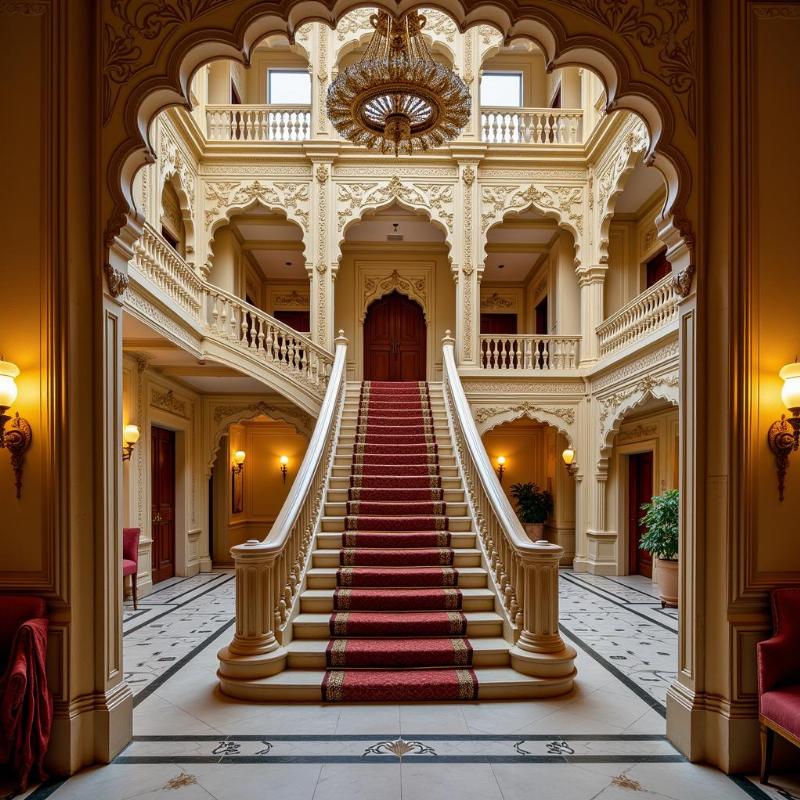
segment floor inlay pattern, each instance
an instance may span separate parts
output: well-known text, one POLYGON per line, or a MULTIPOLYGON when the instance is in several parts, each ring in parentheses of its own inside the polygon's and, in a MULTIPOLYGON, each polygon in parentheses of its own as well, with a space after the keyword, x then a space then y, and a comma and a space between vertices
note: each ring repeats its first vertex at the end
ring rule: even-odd
POLYGON ((800 800, 800 776, 775 775, 773 786, 761 787, 753 776, 728 777, 715 770, 687 762, 665 738, 664 698, 677 662, 677 618, 661 609, 652 583, 638 576, 606 578, 563 570, 560 583, 562 630, 578 649, 576 689, 565 697, 525 701, 424 704, 258 704, 233 700, 218 693, 216 674, 218 649, 229 642, 234 612, 233 573, 220 571, 167 582, 141 601, 137 612, 127 602, 124 614, 126 676, 135 695, 134 740, 111 764, 35 789, 28 800, 142 800, 162 797, 166 800, 252 800, 255 796, 298 800, 558 800, 800 800))

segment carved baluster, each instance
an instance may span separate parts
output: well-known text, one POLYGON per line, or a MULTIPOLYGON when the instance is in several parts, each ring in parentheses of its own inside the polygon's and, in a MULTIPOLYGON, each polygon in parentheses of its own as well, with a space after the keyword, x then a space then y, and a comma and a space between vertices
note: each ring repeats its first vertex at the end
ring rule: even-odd
POLYGON ((265 352, 267 361, 272 362, 274 358, 273 345, 274 345, 273 332, 273 326, 266 322, 267 331, 265 345, 265 352))
POLYGON ((534 142, 538 144, 544 142, 543 135, 543 125, 544 117, 540 112, 536 116, 536 122, 534 134, 534 142))
POLYGON ((243 309, 241 310, 240 335, 240 340, 246 347, 250 347, 253 339, 251 330, 252 322, 250 319, 250 315, 243 309))

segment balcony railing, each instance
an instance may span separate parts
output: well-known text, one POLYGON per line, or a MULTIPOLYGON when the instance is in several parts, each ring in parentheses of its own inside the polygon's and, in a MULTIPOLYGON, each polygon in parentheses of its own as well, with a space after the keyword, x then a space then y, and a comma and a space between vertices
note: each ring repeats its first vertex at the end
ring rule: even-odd
POLYGON ((583 111, 579 109, 556 109, 481 107, 481 140, 490 143, 573 144, 582 142, 582 129, 583 111))
MULTIPOLYGON (((303 391, 312 402, 320 403, 328 382, 333 362, 333 355, 287 325, 237 297, 203 280, 166 241, 155 229, 145 223, 143 234, 135 246, 129 269, 138 282, 154 294, 153 287, 167 295, 169 304, 178 306, 179 315, 203 342, 202 349, 213 358, 229 360, 237 357, 242 361, 232 364, 243 370, 256 368, 258 375, 269 381, 277 380, 284 391, 292 392, 303 391)), ((161 326, 163 314, 149 320, 161 326)))
POLYGON ((481 337, 481 365, 483 369, 494 370, 518 370, 551 371, 576 369, 578 361, 578 345, 581 337, 525 335, 485 334, 481 337))
POLYGON ((207 136, 209 140, 238 142, 303 141, 311 137, 311 111, 309 105, 212 105, 206 107, 207 136))
POLYGON ((672 284, 672 275, 667 276, 633 299, 603 322, 596 330, 598 336, 600 355, 604 356, 615 351, 676 319, 678 315, 678 296, 672 284))

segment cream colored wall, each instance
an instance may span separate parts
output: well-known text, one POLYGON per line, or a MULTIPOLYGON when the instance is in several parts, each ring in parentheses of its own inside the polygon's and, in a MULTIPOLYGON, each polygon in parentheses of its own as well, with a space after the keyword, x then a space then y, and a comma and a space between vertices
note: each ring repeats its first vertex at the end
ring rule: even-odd
POLYGON ((285 310, 300 311, 309 310, 310 296, 309 283, 286 282, 288 283, 270 282, 265 285, 265 309, 267 313, 272 314, 277 310, 285 310))
POLYGON ((526 287, 513 284, 497 283, 487 284, 481 283, 480 290, 480 313, 500 313, 516 316, 518 333, 525 333, 528 327, 530 315, 526 303, 526 287))
POLYGON ((151 502, 151 430, 154 425, 176 433, 176 495, 175 566, 177 575, 191 575, 210 568, 207 531, 207 498, 204 457, 201 444, 204 424, 199 395, 147 366, 145 362, 127 354, 123 360, 122 424, 137 424, 140 430, 140 440, 134 448, 131 459, 123 464, 123 494, 122 527, 140 527, 140 567, 138 575, 139 591, 143 595, 151 590, 152 550, 151 502))
POLYGON ((225 510, 226 529, 214 532, 214 561, 220 563, 230 563, 230 548, 250 538, 263 539, 269 531, 287 496, 306 451, 308 440, 291 425, 281 421, 272 421, 264 417, 231 425, 227 439, 226 460, 219 466, 225 465, 224 473, 220 477, 226 488, 221 495, 225 510), (242 449, 247 453, 243 471, 243 511, 235 514, 232 509, 232 485, 230 468, 234 451, 242 449), (286 484, 282 479, 279 460, 283 454, 289 457, 286 484))
POLYGON ((670 489, 678 488, 678 410, 672 406, 639 414, 631 413, 624 420, 614 439, 614 446, 610 460, 606 494, 608 512, 607 521, 607 531, 617 534, 617 574, 627 574, 629 570, 629 532, 627 528, 628 488, 628 456, 638 453, 653 452, 653 495, 661 494, 670 489))
POLYGON ((660 251, 665 246, 658 236, 655 223, 656 216, 663 204, 663 193, 659 192, 654 197, 649 199, 636 214, 626 215, 617 215, 613 218, 609 229, 608 268, 604 290, 604 312, 606 319, 643 291, 646 286, 646 262, 660 251))
POLYGON ((363 322, 361 318, 366 312, 366 297, 365 278, 388 278, 395 270, 403 277, 424 281, 427 312, 427 371, 429 380, 441 380, 442 360, 441 341, 446 330, 455 330, 455 288, 445 248, 437 245, 409 245, 389 248, 381 244, 346 244, 342 247, 342 256, 335 282, 334 326, 336 330, 343 329, 351 343, 348 349, 347 372, 348 380, 361 380, 363 373, 363 322))

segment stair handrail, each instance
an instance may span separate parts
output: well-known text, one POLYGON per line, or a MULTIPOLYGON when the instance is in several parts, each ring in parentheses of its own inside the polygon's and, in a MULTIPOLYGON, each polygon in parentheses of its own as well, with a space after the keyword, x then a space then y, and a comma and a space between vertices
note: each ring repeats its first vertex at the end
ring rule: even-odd
POLYGON ((283 670, 286 658, 284 632, 290 631, 291 610, 300 593, 311 554, 311 544, 320 522, 325 490, 331 471, 344 403, 346 358, 348 341, 341 330, 335 341, 335 356, 323 402, 306 452, 287 497, 271 528, 263 540, 251 539, 230 549, 235 565, 236 601, 236 626, 232 642, 219 653, 221 678, 225 681, 245 677, 265 677, 283 670))
POLYGON ((446 413, 467 497, 483 551, 512 631, 515 644, 511 651, 512 667, 528 675, 554 676, 553 666, 556 662, 564 672, 560 677, 574 676, 574 651, 561 640, 558 624, 558 566, 564 548, 544 540, 530 541, 500 484, 478 432, 469 403, 463 390, 455 359, 455 341, 447 330, 443 342, 443 385, 446 413))

